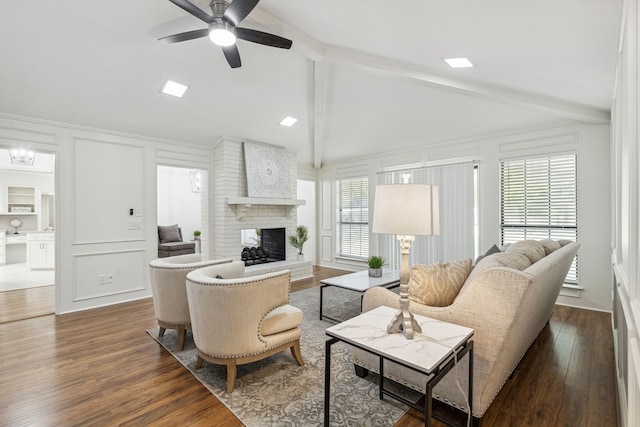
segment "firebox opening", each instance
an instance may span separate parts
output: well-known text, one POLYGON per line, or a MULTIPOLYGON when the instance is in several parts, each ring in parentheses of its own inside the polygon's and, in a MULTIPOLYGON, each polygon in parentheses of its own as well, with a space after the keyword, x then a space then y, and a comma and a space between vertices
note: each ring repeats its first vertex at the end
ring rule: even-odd
POLYGON ((241 254, 241 259, 247 266, 257 264, 273 262, 286 260, 286 228, 270 228, 268 229, 251 229, 241 230, 241 243, 243 247, 241 254))

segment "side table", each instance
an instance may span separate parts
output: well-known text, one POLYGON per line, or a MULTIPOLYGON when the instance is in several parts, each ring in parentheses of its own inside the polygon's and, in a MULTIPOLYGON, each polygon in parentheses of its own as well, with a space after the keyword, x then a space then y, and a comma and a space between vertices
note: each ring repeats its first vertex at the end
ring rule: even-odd
MULTIPOLYGON (((407 340, 402 333, 388 334, 385 329, 397 310, 389 307, 382 306, 326 329, 326 334, 330 337, 325 344, 325 371, 324 426, 329 427, 330 415, 331 346, 338 341, 342 341, 379 357, 379 396, 381 400, 386 395, 425 413, 425 426, 431 426, 432 410, 432 393, 435 386, 455 365, 458 360, 468 354, 469 359, 468 386, 468 405, 472 408, 473 350, 473 329, 418 315, 414 315, 424 332, 415 334, 413 340, 407 340), (424 408, 384 387, 384 360, 392 361, 413 370, 429 376, 426 385, 424 408)), ((448 420, 435 417, 447 425, 456 426, 448 420)))

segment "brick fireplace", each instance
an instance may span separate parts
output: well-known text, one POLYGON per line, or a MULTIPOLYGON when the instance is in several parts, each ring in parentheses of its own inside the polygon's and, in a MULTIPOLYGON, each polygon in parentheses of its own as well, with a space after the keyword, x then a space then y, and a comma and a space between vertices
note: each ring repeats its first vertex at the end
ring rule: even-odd
MULTIPOLYGON (((287 236, 294 234, 297 226, 296 206, 297 170, 295 153, 289 153, 289 181, 292 195, 289 199, 259 199, 247 197, 247 184, 242 141, 223 137, 213 150, 213 188, 212 192, 213 206, 212 244, 213 248, 212 259, 226 258, 241 259, 242 250, 245 246, 241 240, 241 229, 284 229, 285 242, 287 236)), ((284 261, 265 264, 264 271, 275 271, 279 269, 292 269, 292 279, 312 276, 312 261, 300 262, 297 258, 297 250, 286 242, 284 248, 284 261)))

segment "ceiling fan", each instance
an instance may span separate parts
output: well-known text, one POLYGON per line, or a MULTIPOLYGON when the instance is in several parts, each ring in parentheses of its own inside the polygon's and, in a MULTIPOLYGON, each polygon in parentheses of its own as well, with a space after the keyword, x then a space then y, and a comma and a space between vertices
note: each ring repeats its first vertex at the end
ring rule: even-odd
POLYGON ((169 0, 173 3, 210 26, 206 29, 190 31, 161 38, 158 40, 169 43, 175 43, 208 36, 214 43, 222 48, 225 57, 232 68, 237 68, 241 66, 241 62, 238 49, 236 45, 236 39, 240 39, 277 48, 289 49, 292 44, 291 40, 261 31, 238 27, 237 26, 256 6, 259 0, 234 0, 230 3, 224 0, 212 0, 210 4, 212 11, 212 16, 203 11, 188 0, 169 0))

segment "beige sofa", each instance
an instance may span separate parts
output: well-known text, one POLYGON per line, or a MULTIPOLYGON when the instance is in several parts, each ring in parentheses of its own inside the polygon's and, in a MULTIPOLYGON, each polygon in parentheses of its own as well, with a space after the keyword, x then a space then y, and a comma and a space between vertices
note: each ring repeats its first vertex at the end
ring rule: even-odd
MULTIPOLYGON (((541 241, 521 241, 508 246, 505 250, 485 257, 476 264, 452 304, 444 307, 431 307, 411 302, 410 309, 414 313, 474 328, 474 358, 472 414, 477 424, 525 353, 549 320, 564 279, 580 245, 574 242, 545 240, 541 241)), ((448 375, 434 388, 434 397, 454 407, 467 411, 464 397, 455 382, 455 375, 448 375)), ((424 393, 426 377, 391 363, 385 365, 385 376, 424 393)), ((367 291, 364 296, 363 312, 381 306, 398 307, 398 295, 386 289, 378 287, 367 291)), ((369 370, 377 372, 378 360, 362 350, 353 349, 353 360, 358 374, 363 377, 369 370)), ((461 373, 466 373, 468 368, 468 358, 464 357, 458 367, 461 373)), ((462 389, 467 390, 467 374, 459 374, 459 381, 462 389)))

